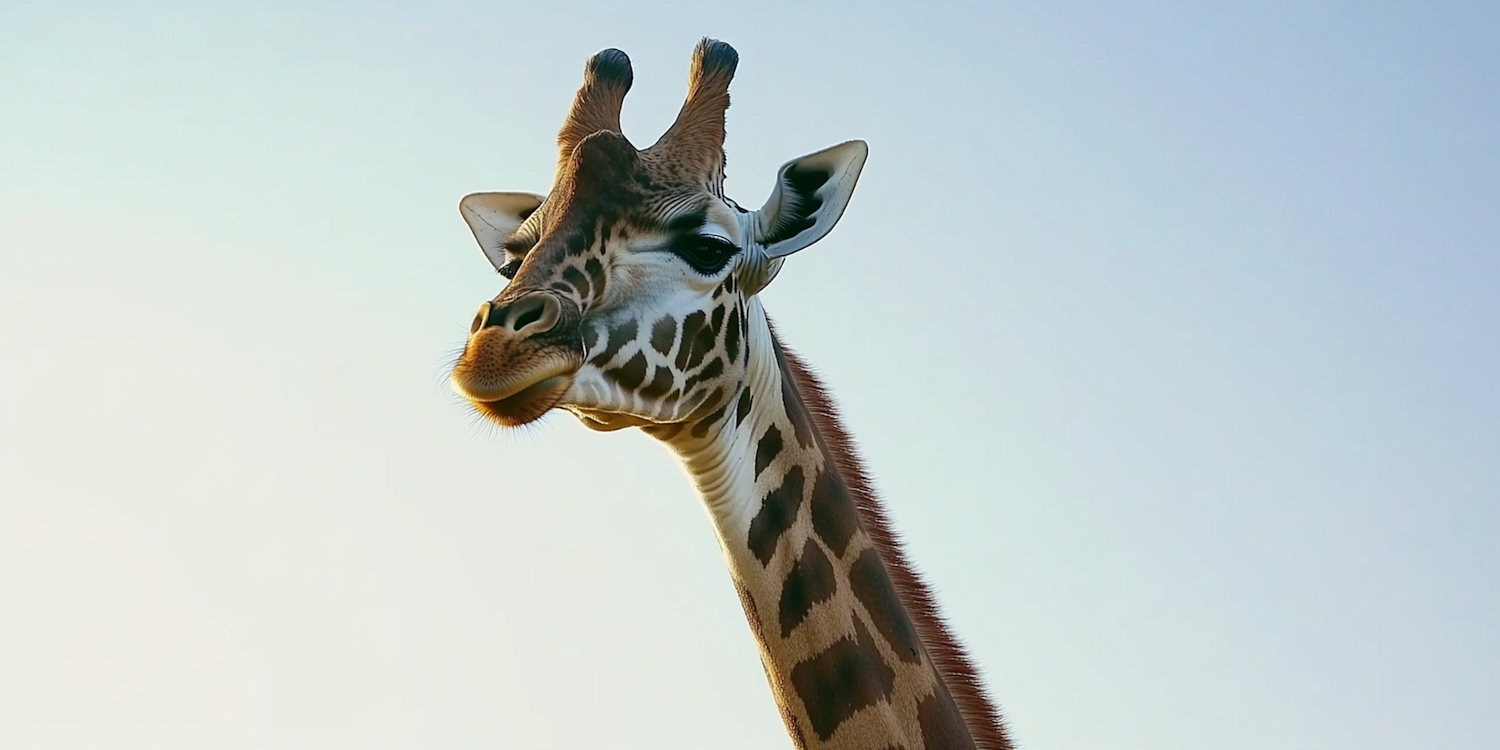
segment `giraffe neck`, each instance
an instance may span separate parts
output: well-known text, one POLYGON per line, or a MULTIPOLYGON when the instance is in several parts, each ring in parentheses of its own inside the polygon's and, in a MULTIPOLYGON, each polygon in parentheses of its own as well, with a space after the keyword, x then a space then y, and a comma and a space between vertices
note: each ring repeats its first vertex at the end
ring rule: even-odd
POLYGON ((652 433, 673 448, 690 474, 718 534, 726 561, 760 650, 765 671, 789 733, 798 748, 942 750, 953 748, 1010 748, 1005 734, 960 646, 949 635, 924 585, 909 569, 867 484, 864 473, 818 384, 796 358, 781 348, 757 297, 746 303, 748 375, 743 391, 725 409, 685 428, 652 433))

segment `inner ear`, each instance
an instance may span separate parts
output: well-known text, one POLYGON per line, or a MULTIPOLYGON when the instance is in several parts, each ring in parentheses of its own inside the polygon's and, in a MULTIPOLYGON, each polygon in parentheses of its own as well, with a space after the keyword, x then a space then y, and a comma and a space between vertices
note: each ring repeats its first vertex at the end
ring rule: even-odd
POLYGON ((545 200, 543 196, 522 192, 471 193, 460 201, 460 212, 472 231, 485 256, 497 270, 504 274, 509 266, 513 275, 517 247, 526 243, 515 241, 524 239, 517 236, 517 231, 545 200), (510 254, 506 253, 507 245, 512 249, 510 254))
POLYGON ((776 185, 765 206, 756 215, 757 243, 762 245, 768 258, 783 257, 812 244, 828 234, 846 209, 868 154, 868 146, 857 139, 787 162, 778 172, 776 185))
POLYGON ((815 226, 817 222, 815 214, 823 205, 823 199, 817 193, 833 175, 830 171, 815 166, 794 162, 787 165, 779 176, 782 190, 781 201, 772 224, 762 241, 762 245, 775 245, 791 239, 815 226))

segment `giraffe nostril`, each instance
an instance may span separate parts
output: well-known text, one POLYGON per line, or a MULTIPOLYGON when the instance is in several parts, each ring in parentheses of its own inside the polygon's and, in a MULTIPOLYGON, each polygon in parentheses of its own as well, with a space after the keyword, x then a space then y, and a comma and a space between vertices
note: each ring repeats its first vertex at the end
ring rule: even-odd
POLYGON ((512 329, 518 332, 528 325, 542 318, 545 308, 541 304, 517 316, 512 323, 512 329))
POLYGON ((473 335, 486 325, 492 308, 489 302, 482 304, 471 323, 470 334, 473 335))
POLYGON ((470 332, 474 336, 486 328, 505 328, 507 334, 530 336, 547 332, 557 324, 561 314, 560 305, 554 295, 546 293, 530 293, 510 304, 504 305, 492 301, 482 304, 471 325, 470 332))
POLYGON ((491 325, 504 325, 519 335, 536 335, 550 330, 558 321, 560 310, 558 301, 554 295, 547 293, 532 293, 518 300, 501 315, 499 320, 493 320, 491 325))

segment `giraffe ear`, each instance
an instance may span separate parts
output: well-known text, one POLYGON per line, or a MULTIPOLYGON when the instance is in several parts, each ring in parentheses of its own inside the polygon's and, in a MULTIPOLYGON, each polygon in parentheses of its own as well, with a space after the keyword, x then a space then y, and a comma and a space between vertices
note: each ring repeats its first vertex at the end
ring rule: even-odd
POLYGON ((809 246, 828 234, 846 209, 868 154, 868 145, 862 140, 853 140, 790 161, 780 168, 772 194, 757 215, 757 241, 770 259, 783 257, 809 246))
POLYGON ((545 200, 544 196, 521 192, 473 193, 464 197, 459 204, 460 213, 468 224, 484 254, 496 269, 500 270, 516 258, 507 254, 503 244, 513 236, 518 228, 545 200))

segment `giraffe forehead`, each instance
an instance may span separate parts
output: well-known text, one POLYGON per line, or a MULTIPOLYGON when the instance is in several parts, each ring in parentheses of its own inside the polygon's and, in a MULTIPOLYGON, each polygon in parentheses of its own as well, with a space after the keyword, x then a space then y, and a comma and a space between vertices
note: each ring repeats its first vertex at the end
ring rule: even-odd
MULTIPOLYGON (((560 170, 551 194, 513 237, 513 256, 525 258, 511 287, 517 290, 544 288, 571 297, 586 311, 596 303, 634 307, 635 291, 656 290, 647 296, 659 299, 668 288, 650 280, 660 260, 649 254, 637 255, 635 251, 662 249, 686 234, 712 234, 737 245, 741 234, 738 214, 708 184, 684 178, 669 162, 637 150, 620 134, 603 130, 582 140, 560 170)), ((710 298, 722 300, 725 288, 721 283, 710 298)), ((690 289, 699 285, 690 280, 686 285, 690 289)))
POLYGON ((718 223, 732 223, 732 213, 722 201, 712 200, 716 193, 712 188, 681 169, 671 157, 639 151, 622 135, 609 131, 602 131, 585 138, 560 170, 546 208, 538 218, 544 222, 568 220, 575 214, 612 214, 611 219, 635 223, 639 229, 662 229, 685 214, 705 212, 718 223))
POLYGON ((737 226, 731 210, 706 191, 685 186, 648 191, 631 182, 623 182, 614 189, 577 191, 570 194, 549 196, 548 204, 527 222, 532 225, 517 233, 528 233, 540 239, 532 249, 562 258, 581 255, 610 242, 652 236, 663 238, 699 230, 733 239, 737 226))

